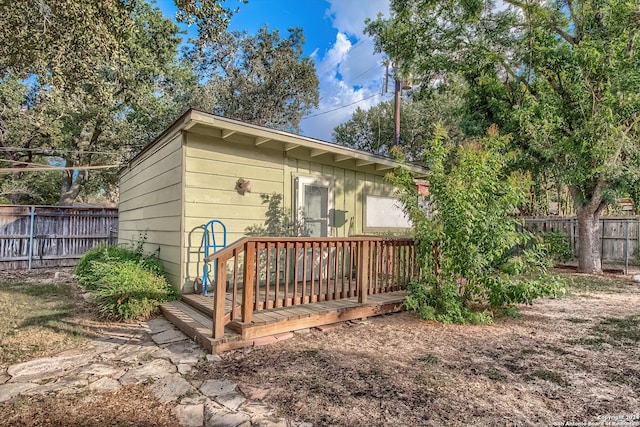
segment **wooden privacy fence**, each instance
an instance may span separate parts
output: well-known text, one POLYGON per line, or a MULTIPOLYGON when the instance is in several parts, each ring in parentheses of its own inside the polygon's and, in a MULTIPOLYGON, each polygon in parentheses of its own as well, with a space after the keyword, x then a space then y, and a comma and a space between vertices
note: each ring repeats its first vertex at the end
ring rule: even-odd
POLYGON ((66 266, 72 266, 88 250, 100 244, 116 244, 117 238, 118 210, 113 208, 74 207, 32 206, 0 206, 0 270, 66 266))
POLYGON ((367 295, 397 291, 404 288, 411 278, 418 274, 418 266, 413 239, 399 239, 358 237, 360 238, 244 238, 207 258, 214 266, 215 280, 213 338, 221 338, 224 334, 224 326, 235 320, 245 323, 251 322, 253 313, 259 310, 356 297, 361 304, 366 303, 367 295), (225 302, 231 301, 231 311, 225 315, 225 302))
MULTIPOLYGON (((602 262, 620 264, 638 264, 638 251, 640 239, 640 216, 607 216, 600 219, 599 235, 602 262)), ((525 218, 525 228, 534 232, 549 232, 554 231, 564 233, 568 239, 573 257, 577 257, 579 245, 577 221, 576 217, 537 217, 535 218, 525 218)))

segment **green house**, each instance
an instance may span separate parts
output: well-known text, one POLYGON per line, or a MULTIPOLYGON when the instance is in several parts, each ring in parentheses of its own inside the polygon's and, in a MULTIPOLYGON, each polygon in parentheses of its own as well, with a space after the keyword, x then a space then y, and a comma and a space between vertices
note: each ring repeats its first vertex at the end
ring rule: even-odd
MULTIPOLYGON (((357 235, 406 235, 411 233, 411 225, 398 206, 393 186, 384 180, 384 175, 400 165, 387 158, 286 132, 274 130, 190 109, 128 163, 120 172, 119 243, 134 243, 145 237, 145 251, 157 251, 174 286, 184 293, 191 292, 203 269, 203 233, 205 224, 214 218, 226 225, 226 240, 229 244, 245 236, 248 228, 264 225, 268 206, 264 201, 264 196, 280 195, 285 212, 310 236, 347 237, 357 235)), ((415 172, 425 175, 425 169, 414 167, 415 172)))

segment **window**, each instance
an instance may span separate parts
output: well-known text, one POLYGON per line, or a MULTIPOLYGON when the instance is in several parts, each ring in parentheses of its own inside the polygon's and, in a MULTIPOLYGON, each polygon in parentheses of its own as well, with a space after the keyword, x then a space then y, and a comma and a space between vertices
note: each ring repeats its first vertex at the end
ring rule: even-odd
POLYGON ((367 195, 365 201, 365 227, 370 228, 382 228, 386 229, 391 228, 411 228, 412 224, 402 209, 400 201, 392 197, 386 197, 367 195))

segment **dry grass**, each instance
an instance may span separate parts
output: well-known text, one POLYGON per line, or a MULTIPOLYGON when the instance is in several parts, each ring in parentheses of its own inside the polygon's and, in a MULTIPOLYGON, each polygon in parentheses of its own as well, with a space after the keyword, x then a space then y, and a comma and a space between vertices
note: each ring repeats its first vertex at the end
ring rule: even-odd
POLYGON ((13 273, 3 272, 0 276, 0 367, 40 357, 49 356, 78 347, 91 338, 97 336, 97 331, 89 323, 96 316, 78 293, 77 287, 70 278, 70 270, 63 270, 55 280, 54 271, 46 271, 13 273))

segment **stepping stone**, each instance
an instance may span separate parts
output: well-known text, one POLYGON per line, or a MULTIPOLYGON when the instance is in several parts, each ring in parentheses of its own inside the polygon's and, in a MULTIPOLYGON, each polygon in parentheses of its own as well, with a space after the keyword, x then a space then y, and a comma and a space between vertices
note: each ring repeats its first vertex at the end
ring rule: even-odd
POLYGON ((183 375, 186 374, 190 373, 193 369, 193 366, 188 364, 178 364, 177 367, 178 373, 183 374, 183 375))
POLYGON ((101 377, 113 375, 121 370, 121 368, 116 367, 112 365, 96 363, 97 364, 92 364, 85 367, 79 370, 78 374, 84 374, 94 376, 101 376, 101 377))
POLYGON ((88 381, 86 377, 81 377, 77 376, 73 377, 68 377, 60 378, 59 380, 48 383, 27 391, 21 394, 29 395, 45 394, 64 391, 71 391, 75 392, 79 388, 88 386, 88 381))
POLYGON ((122 385, 140 384, 149 380, 156 380, 176 372, 175 366, 168 361, 163 359, 156 359, 146 364, 133 369, 131 369, 124 374, 119 380, 122 385))
POLYGON ((159 333, 152 336, 154 342, 159 345, 171 343, 188 340, 188 338, 185 334, 180 331, 176 329, 167 330, 159 333))
POLYGON ((10 381, 14 382, 37 381, 62 376, 68 371, 89 364, 92 360, 86 355, 69 355, 37 359, 19 364, 13 365, 8 368, 7 373, 12 377, 10 381))
POLYGON ((165 318, 163 317, 157 317, 146 322, 141 325, 147 332, 151 334, 155 334, 169 330, 174 328, 174 325, 165 318))
POLYGON ((232 413, 216 408, 212 405, 205 405, 205 418, 204 427, 237 427, 246 423, 250 423, 250 419, 249 415, 241 412, 232 413))
POLYGON ((222 395, 215 397, 215 401, 219 403, 224 406, 230 410, 234 411, 242 404, 246 401, 246 398, 240 394, 236 392, 222 395))
POLYGON ((235 392, 237 385, 229 380, 205 380, 199 390, 205 395, 211 397, 216 397, 222 395, 233 393, 235 392))
POLYGON ((40 385, 33 383, 7 383, 0 386, 0 403, 4 402, 32 389, 36 388, 40 385))
POLYGON ((197 404, 189 405, 181 404, 173 408, 172 412, 182 427, 202 427, 204 423, 204 404, 197 404))
POLYGON ((163 404, 173 401, 175 401, 181 396, 190 393, 197 393, 196 389, 179 374, 175 373, 166 376, 156 381, 156 382, 151 388, 157 399, 163 404))
POLYGON ((89 389, 93 391, 104 392, 113 391, 113 392, 117 391, 122 388, 122 387, 118 381, 112 378, 107 377, 103 377, 90 384, 89 385, 89 389))

